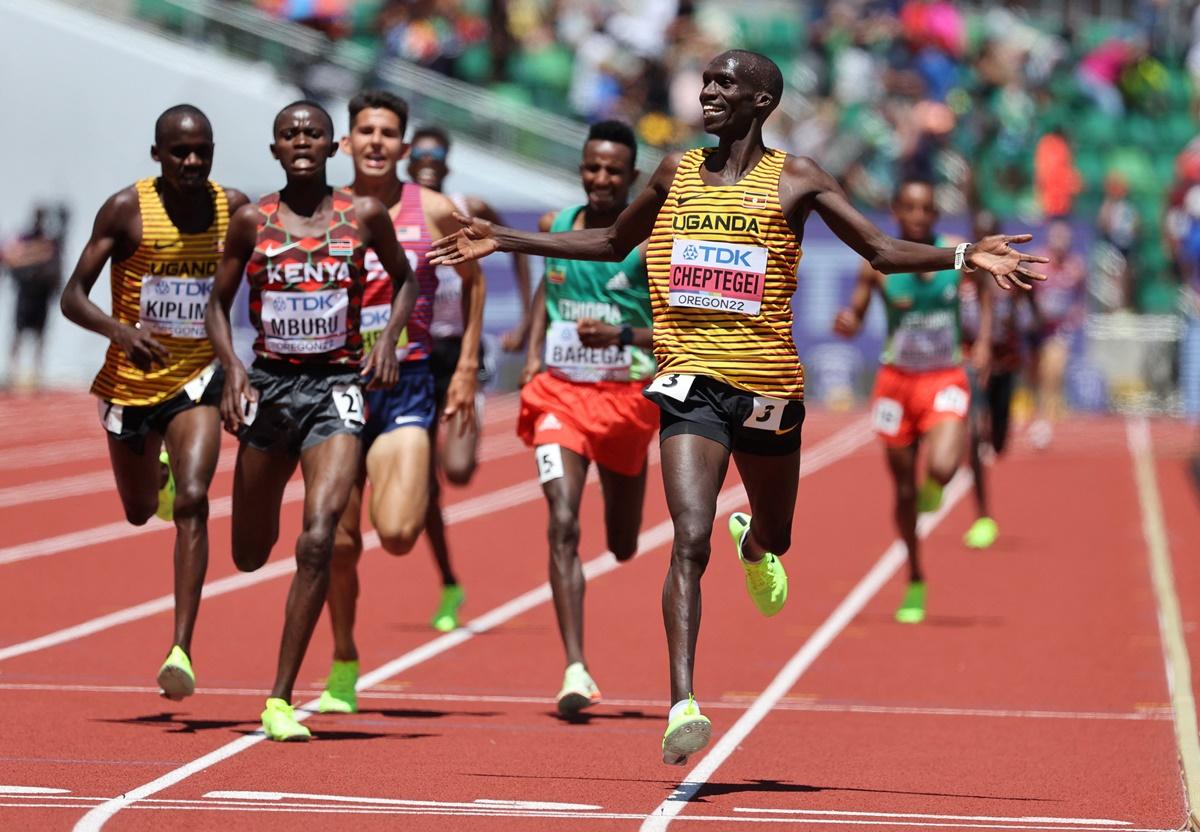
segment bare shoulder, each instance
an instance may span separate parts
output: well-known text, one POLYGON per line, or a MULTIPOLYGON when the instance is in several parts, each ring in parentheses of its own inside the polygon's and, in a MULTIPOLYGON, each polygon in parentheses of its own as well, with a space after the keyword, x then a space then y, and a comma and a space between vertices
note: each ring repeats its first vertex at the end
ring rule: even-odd
POLYGON ((813 159, 807 156, 800 156, 788 154, 785 159, 783 166, 783 175, 794 183, 812 187, 821 186, 834 181, 833 177, 813 159))
POLYGON ((550 210, 545 213, 539 218, 538 227, 540 232, 549 232, 559 212, 554 210, 550 210))
POLYGON ((489 219, 497 215, 495 211, 489 203, 480 197, 472 195, 466 195, 463 199, 471 216, 489 219))
POLYGON ((243 206, 248 204, 250 201, 248 197, 245 193, 233 188, 224 188, 230 212, 231 215, 243 206))
POLYGON ((420 186, 420 192, 421 206, 430 218, 439 220, 449 218, 452 213, 458 210, 452 201, 445 195, 430 188, 420 186))

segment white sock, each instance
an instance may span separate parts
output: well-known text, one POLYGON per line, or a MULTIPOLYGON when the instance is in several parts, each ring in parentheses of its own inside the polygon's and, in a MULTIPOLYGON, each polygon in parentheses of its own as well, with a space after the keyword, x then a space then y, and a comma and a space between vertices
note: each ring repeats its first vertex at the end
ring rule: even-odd
MULTIPOLYGON (((668 720, 669 722, 673 720, 685 710, 693 700, 685 699, 674 704, 669 711, 668 720)), ((699 704, 695 704, 696 713, 700 713, 699 704)))

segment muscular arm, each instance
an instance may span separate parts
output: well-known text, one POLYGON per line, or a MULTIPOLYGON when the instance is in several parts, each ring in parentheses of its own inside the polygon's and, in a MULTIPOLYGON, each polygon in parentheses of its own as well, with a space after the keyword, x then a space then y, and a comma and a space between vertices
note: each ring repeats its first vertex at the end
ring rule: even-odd
POLYGON ((90 299, 89 294, 108 260, 118 262, 132 255, 140 242, 140 215, 137 193, 131 186, 111 196, 98 211, 91 235, 61 295, 60 308, 66 318, 86 329, 101 335, 123 349, 133 364, 143 371, 148 371, 156 364, 163 365, 169 357, 169 351, 149 334, 122 322, 105 312, 90 299))

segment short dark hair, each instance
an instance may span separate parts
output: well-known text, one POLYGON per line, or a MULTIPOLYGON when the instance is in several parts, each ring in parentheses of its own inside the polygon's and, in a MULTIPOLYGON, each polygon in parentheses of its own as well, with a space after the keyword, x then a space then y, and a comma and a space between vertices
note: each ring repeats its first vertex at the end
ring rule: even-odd
POLYGON ((211 140, 212 134, 212 128, 208 117, 196 106, 185 103, 173 106, 162 112, 156 120, 154 129, 155 135, 155 143, 159 144, 163 142, 170 122, 177 118, 189 117, 201 122, 206 129, 211 140))
POLYGON ((447 132, 440 127, 432 126, 422 126, 415 131, 412 138, 412 143, 416 143, 419 139, 429 138, 439 142, 448 153, 451 145, 451 141, 447 132))
POLYGON ((716 57, 730 56, 737 59, 740 66, 754 84, 756 90, 764 91, 770 94, 773 100, 772 110, 779 104, 783 94, 784 82, 782 73, 778 65, 770 58, 760 53, 746 50, 735 49, 729 50, 716 57))
POLYGON ((326 108, 316 101, 309 99, 300 99, 290 103, 279 110, 274 118, 272 131, 274 134, 274 125, 278 120, 281 115, 290 110, 302 107, 319 112, 326 120, 330 131, 331 137, 334 131, 334 124, 331 116, 326 108))
POLYGON ((634 131, 628 124, 617 120, 605 120, 594 123, 590 126, 585 143, 592 141, 606 141, 627 146, 630 150, 631 156, 631 167, 636 167, 637 151, 637 143, 634 131))
POLYGON ((932 193, 936 194, 936 184, 930 179, 923 176, 913 175, 909 175, 901 178, 897 183, 893 192, 892 201, 898 200, 904 189, 911 185, 917 185, 929 188, 932 193))
POLYGON ((409 110, 407 102, 399 96, 387 90, 366 90, 358 94, 351 99, 348 106, 350 126, 352 128, 359 113, 366 109, 385 109, 394 113, 399 119, 402 134, 407 128, 409 110))

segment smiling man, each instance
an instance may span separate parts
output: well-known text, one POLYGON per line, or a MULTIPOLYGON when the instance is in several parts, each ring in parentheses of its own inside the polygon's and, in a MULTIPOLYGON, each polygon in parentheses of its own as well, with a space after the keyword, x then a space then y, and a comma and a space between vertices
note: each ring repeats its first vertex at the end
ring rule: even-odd
POLYGON ((303 530, 295 545, 296 568, 287 601, 275 681, 261 718, 265 735, 272 740, 307 740, 311 733, 295 717, 290 701, 295 679, 327 595, 335 532, 358 475, 364 419, 363 383, 390 389, 399 377, 395 347, 416 296, 416 283, 385 206, 378 200, 327 186, 326 163, 338 150, 330 115, 315 102, 298 101, 282 109, 275 118, 271 151, 286 173, 286 187, 236 211, 232 219, 207 312, 207 329, 226 375, 220 410, 226 427, 240 439, 232 497, 232 545, 234 562, 241 571, 255 571, 266 562, 279 535, 279 517, 285 486, 300 463, 305 487, 303 530), (373 249, 395 288, 388 323, 364 363, 360 325, 368 249, 373 249), (228 310, 244 273, 250 288, 250 319, 257 332, 254 363, 248 374, 234 352, 228 310))
POLYGON ((111 196, 98 211, 91 236, 61 297, 65 317, 111 342, 91 391, 97 398, 119 496, 129 523, 142 526, 153 516, 175 521, 174 578, 175 612, 173 643, 157 678, 164 695, 176 701, 195 692, 190 646, 208 561, 207 494, 217 462, 220 443, 219 405, 221 382, 213 348, 204 330, 205 312, 230 215, 248 202, 243 194, 208 180, 215 146, 208 118, 194 106, 183 104, 168 109, 157 119, 151 157, 160 164, 161 176, 145 178, 111 196), (107 314, 87 297, 105 265, 111 259, 112 315, 107 314))
POLYGON ((842 240, 882 272, 980 268, 992 273, 1003 288, 1041 278, 1025 264, 1043 259, 1016 251, 1009 244, 1031 238, 997 235, 949 249, 889 237, 853 207, 836 181, 812 160, 765 147, 761 127, 780 101, 784 85, 780 70, 768 57, 736 49, 717 56, 705 69, 700 97, 705 130, 718 138, 718 147, 668 155, 645 188, 609 227, 548 234, 522 232, 462 216, 463 230, 436 243, 436 262, 452 264, 501 250, 587 260, 620 260, 648 236, 648 265, 657 374, 645 394, 660 407, 662 472, 675 534, 663 598, 673 702, 662 744, 663 761, 678 765, 708 744, 712 727, 691 694, 700 617, 700 579, 708 564, 717 500, 732 455, 747 493, 750 514, 735 512, 728 521, 750 595, 763 615, 779 613, 787 597, 787 577, 779 558, 789 547, 799 474, 804 375, 792 337, 792 307, 805 221, 814 211, 842 240))

